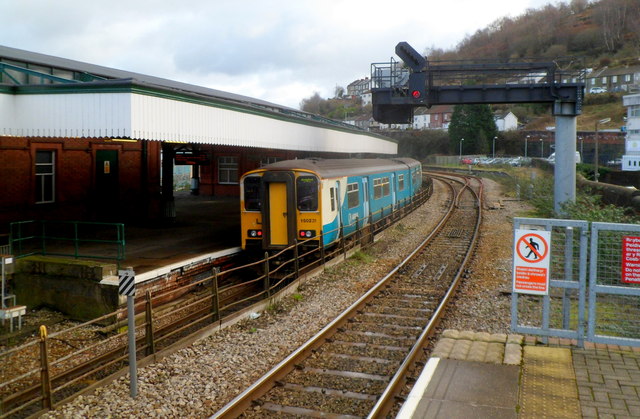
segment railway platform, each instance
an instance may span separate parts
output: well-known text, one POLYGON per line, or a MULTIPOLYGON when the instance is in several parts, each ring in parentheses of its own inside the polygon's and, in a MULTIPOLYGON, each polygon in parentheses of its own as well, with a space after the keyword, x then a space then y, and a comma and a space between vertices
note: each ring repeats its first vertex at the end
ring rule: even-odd
POLYGON ((133 267, 135 273, 150 277, 157 276, 158 272, 177 266, 186 265, 197 259, 240 251, 240 221, 238 197, 219 198, 207 196, 191 196, 188 191, 175 192, 176 217, 173 223, 160 226, 126 226, 126 257, 121 266, 133 267))
POLYGON ((542 417, 565 418, 629 418, 640 417, 640 348, 613 345, 585 343, 585 348, 577 348, 571 340, 548 338, 548 343, 542 343, 537 337, 451 330, 446 330, 438 342, 430 358, 397 417, 402 418, 446 418, 457 417, 492 418, 538 418, 542 417))

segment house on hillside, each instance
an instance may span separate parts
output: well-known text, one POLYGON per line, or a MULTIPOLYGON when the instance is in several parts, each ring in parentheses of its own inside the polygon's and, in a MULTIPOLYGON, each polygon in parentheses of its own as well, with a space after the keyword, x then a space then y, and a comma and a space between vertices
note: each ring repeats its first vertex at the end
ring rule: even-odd
POLYGON ((593 88, 602 88, 609 92, 632 92, 640 90, 640 66, 629 66, 617 68, 604 68, 593 72, 586 77, 586 92, 590 94, 593 88))
POLYGON ((516 130, 518 127, 518 119, 512 112, 508 111, 506 112, 498 113, 494 114, 494 120, 498 131, 503 131, 516 130))
POLYGON ((622 160, 622 171, 640 171, 640 94, 623 96, 623 105, 627 107, 627 128, 625 142, 625 153, 622 160))
POLYGON ((363 79, 359 79, 351 83, 347 86, 347 95, 352 97, 356 97, 356 96, 360 97, 371 90, 371 81, 368 76, 363 79))
POLYGON ((430 108, 419 108, 415 109, 412 127, 419 130, 428 129, 448 129, 453 111, 453 107, 450 105, 437 105, 430 108))

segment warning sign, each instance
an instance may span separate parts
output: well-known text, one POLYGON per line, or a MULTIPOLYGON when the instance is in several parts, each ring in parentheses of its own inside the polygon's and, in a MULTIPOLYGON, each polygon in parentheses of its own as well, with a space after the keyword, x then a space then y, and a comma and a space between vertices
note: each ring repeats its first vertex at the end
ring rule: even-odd
POLYGON ((640 237, 628 236, 623 236, 622 247, 622 282, 627 283, 640 283, 640 237))
POLYGON ((547 231, 525 230, 516 230, 514 240, 513 292, 543 295, 548 295, 549 282, 550 238, 551 233, 547 231))

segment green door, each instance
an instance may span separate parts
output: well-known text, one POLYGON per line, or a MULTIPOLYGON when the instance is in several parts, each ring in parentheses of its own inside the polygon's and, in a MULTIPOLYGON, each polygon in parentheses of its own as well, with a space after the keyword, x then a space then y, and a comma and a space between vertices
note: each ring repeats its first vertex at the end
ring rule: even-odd
POLYGON ((95 197, 100 209, 106 209, 117 204, 118 196, 119 177, 118 172, 118 150, 96 150, 96 184, 95 197))

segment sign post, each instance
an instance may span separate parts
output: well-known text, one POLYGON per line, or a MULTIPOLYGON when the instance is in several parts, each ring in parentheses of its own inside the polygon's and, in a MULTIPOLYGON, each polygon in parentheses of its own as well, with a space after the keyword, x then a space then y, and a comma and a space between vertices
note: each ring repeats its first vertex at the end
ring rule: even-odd
POLYGON ((119 280, 119 294, 127 296, 128 337, 129 349, 130 390, 130 394, 133 399, 137 396, 137 375, 136 352, 135 329, 135 307, 134 303, 135 291, 135 273, 130 267, 125 270, 118 270, 119 280))
POLYGON ((549 231, 527 230, 521 230, 519 229, 515 231, 514 244, 513 287, 513 293, 519 293, 539 295, 548 295, 549 289, 550 243, 551 234, 549 231))

